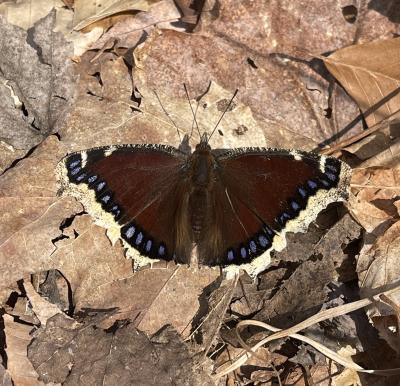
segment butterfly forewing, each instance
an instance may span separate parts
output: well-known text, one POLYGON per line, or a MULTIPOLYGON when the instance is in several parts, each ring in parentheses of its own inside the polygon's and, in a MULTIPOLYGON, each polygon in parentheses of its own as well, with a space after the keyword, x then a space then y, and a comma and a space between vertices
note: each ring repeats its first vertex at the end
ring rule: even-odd
POLYGON ((64 164, 67 171, 68 183, 76 186, 83 185, 93 192, 96 202, 86 208, 90 213, 95 204, 100 204, 103 210, 113 215, 116 223, 120 226, 121 238, 144 255, 156 259, 172 260, 174 254, 176 229, 175 229, 177 210, 179 211, 179 199, 175 195, 177 191, 184 190, 184 180, 182 176, 182 169, 185 163, 186 156, 175 148, 159 145, 134 145, 130 146, 96 148, 66 156, 64 164))
POLYGON ((291 231, 296 231, 296 226, 301 229, 305 223, 309 223, 311 219, 306 217, 307 210, 300 216, 301 212, 306 209, 310 198, 314 196, 319 192, 324 191, 328 194, 329 190, 336 188, 339 182, 341 170, 341 162, 333 158, 327 157, 320 157, 311 153, 286 151, 269 149, 234 149, 216 157, 217 164, 216 173, 216 181, 213 193, 216 204, 215 223, 214 230, 218 235, 213 237, 218 239, 218 247, 211 248, 206 242, 202 251, 202 257, 206 262, 210 256, 218 256, 219 264, 245 264, 272 247, 274 238, 285 229, 286 225, 291 221, 291 231))

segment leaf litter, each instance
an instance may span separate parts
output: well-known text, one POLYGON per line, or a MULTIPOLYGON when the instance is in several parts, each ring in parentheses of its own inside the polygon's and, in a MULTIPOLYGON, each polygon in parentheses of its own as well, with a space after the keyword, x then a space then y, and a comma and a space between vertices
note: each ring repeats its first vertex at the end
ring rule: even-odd
MULTIPOLYGON (((91 50, 74 57, 80 41, 57 31, 54 11, 26 31, 11 25, 12 18, 2 20, 1 53, 11 52, 0 60, 2 104, 1 166, 5 172, 0 177, 0 252, 4 337, 1 374, 4 384, 41 384, 40 380, 65 384, 244 384, 251 382, 265 386, 296 379, 304 383, 330 379, 331 384, 393 385, 397 378, 358 374, 360 363, 369 368, 388 369, 398 367, 398 272, 397 268, 399 203, 398 160, 395 151, 399 136, 397 125, 398 98, 392 94, 398 80, 392 73, 390 83, 375 74, 385 72, 381 63, 396 65, 397 39, 390 39, 399 27, 386 7, 359 5, 351 20, 335 2, 326 2, 323 6, 291 1, 291 8, 281 2, 234 5, 223 1, 205 3, 197 26, 162 24, 164 16, 176 18, 176 10, 168 2, 153 2, 148 12, 135 10, 122 17, 100 12, 80 36, 81 42, 97 29, 91 50), (112 244, 102 228, 95 225, 79 203, 70 198, 58 198, 54 167, 66 153, 91 147, 120 143, 165 143, 177 146, 180 138, 164 111, 178 124, 180 136, 193 129, 193 118, 182 86, 186 82, 202 130, 211 130, 234 90, 239 87, 238 98, 221 123, 213 145, 227 147, 258 145, 336 151, 354 168, 348 212, 342 205, 330 205, 304 235, 290 235, 287 248, 274 256, 271 266, 253 282, 244 276, 228 283, 216 270, 166 265, 134 272, 119 243, 112 244), (252 354, 245 349, 264 338, 258 326, 290 328, 268 339, 272 341, 252 354), (27 372, 16 366, 16 357, 34 365, 27 372), (12 340, 13 329, 24 328, 24 341, 12 340), (302 344, 286 337, 303 329, 302 344), (336 51, 323 61, 335 77, 330 76, 320 60, 327 51, 336 51), (340 363, 334 366, 313 347, 340 363), (347 314, 349 310, 368 305, 368 309, 347 314), (360 71, 368 75, 364 82, 357 81, 360 71), (341 77, 343 67, 354 76, 341 77), (248 326, 238 337, 237 326, 248 326), (370 102, 363 99, 365 91, 371 95, 370 102), (356 299, 374 296, 376 301, 356 299), (393 292, 377 297, 378 293, 389 290, 393 292)), ((129 2, 115 2, 110 10, 134 8, 129 2)))

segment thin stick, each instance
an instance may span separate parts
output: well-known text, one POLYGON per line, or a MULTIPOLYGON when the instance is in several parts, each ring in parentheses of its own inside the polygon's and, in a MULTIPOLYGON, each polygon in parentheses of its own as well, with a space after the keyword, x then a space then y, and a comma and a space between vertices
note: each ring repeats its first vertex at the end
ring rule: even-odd
POLYGON ((359 133, 336 144, 335 146, 321 150, 320 153, 325 155, 329 155, 341 150, 345 147, 349 146, 373 133, 386 127, 391 123, 392 123, 399 119, 400 115, 400 110, 396 110, 393 114, 381 121, 367 129, 359 133))
POLYGON ((233 100, 237 94, 238 93, 238 89, 236 89, 232 97, 224 111, 221 116, 214 128, 209 137, 207 141, 208 142, 209 142, 214 133, 218 126, 225 114, 227 112, 233 101, 233 100))

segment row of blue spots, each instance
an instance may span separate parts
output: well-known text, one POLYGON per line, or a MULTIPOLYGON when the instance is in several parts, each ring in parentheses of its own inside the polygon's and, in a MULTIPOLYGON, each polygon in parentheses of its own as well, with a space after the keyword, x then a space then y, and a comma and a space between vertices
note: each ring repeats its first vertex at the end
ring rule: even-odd
POLYGON ((121 217, 122 211, 119 205, 113 202, 112 201, 112 193, 106 190, 106 182, 99 179, 98 175, 94 174, 90 174, 81 167, 81 155, 74 155, 71 161, 67 162, 67 168, 69 172, 69 175, 72 180, 79 183, 85 182, 90 186, 88 187, 95 191, 97 199, 101 204, 104 209, 112 214, 117 221, 121 217))
POLYGON ((125 240, 132 246, 137 249, 141 252, 145 252, 145 254, 150 255, 154 255, 154 252, 160 258, 164 257, 166 253, 166 249, 164 244, 162 243, 159 245, 157 251, 152 251, 153 245, 153 241, 150 237, 146 239, 144 233, 131 223, 125 226, 121 230, 121 237, 125 240))
POLYGON ((314 179, 310 179, 306 181, 306 184, 297 188, 297 199, 292 199, 288 201, 288 210, 281 212, 276 218, 276 222, 283 227, 288 220, 296 218, 301 209, 304 209, 306 205, 308 197, 316 193, 318 188, 327 189, 331 188, 336 185, 339 178, 340 170, 340 165, 339 161, 328 159, 327 158, 324 173, 314 179), (331 164, 337 162, 339 166, 337 167, 331 164))
POLYGON ((264 224, 262 231, 252 239, 246 244, 239 247, 239 248, 236 252, 232 247, 228 250, 226 255, 228 262, 232 262, 237 259, 239 263, 244 259, 257 256, 259 255, 271 247, 273 238, 275 234, 272 229, 268 226, 264 224))

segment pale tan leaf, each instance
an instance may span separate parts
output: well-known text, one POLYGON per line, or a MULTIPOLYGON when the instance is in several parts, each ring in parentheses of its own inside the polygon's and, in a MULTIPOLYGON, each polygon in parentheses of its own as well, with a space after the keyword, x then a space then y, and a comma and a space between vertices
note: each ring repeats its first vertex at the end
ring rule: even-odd
MULTIPOLYGON (((172 273, 169 279, 164 282, 162 288, 153 295, 153 299, 138 326, 139 329, 149 334, 154 333, 167 324, 172 324, 175 329, 185 337, 189 335, 191 331, 190 325, 200 306, 199 298, 205 288, 220 277, 220 270, 205 267, 200 269, 178 266, 172 273)), ((157 281, 151 280, 154 286, 157 281)))
POLYGON ((151 5, 148 12, 139 12, 132 17, 123 19, 116 22, 113 25, 103 36, 91 45, 90 49, 103 49, 110 45, 116 50, 123 47, 127 47, 136 46, 142 37, 144 32, 149 33, 156 28, 181 30, 183 33, 185 29, 175 23, 180 19, 181 15, 173 0, 162 0, 151 5))
POLYGON ((13 380, 15 386, 42 386, 45 384, 38 380, 38 376, 27 356, 27 347, 31 340, 30 333, 32 329, 32 326, 15 322, 13 317, 8 314, 3 315, 4 325, 4 330, 6 341, 7 369, 13 380))
POLYGON ((12 1, 1 2, 0 7, 0 15, 4 16, 7 21, 11 24, 16 25, 26 30, 34 25, 35 22, 49 14, 49 13, 53 8, 60 10, 65 4, 60 0, 20 0, 16 2, 12 1))
POLYGON ((116 14, 127 11, 147 11, 152 0, 98 0, 89 2, 85 0, 77 0, 75 2, 74 26, 74 30, 80 30, 95 22, 116 14))
POLYGON ((378 236, 383 230, 378 227, 388 221, 393 223, 398 220, 399 212, 395 204, 398 200, 400 192, 400 164, 393 168, 360 168, 353 171, 351 183, 353 194, 350 196, 349 209, 352 214, 357 220, 368 232, 376 234, 378 236))
POLYGON ((358 45, 353 45, 337 51, 324 60, 326 65, 329 70, 356 101, 363 112, 368 125, 371 126, 386 118, 400 109, 400 96, 398 92, 400 85, 400 38, 381 40, 358 45))
POLYGON ((42 325, 46 325, 47 320, 53 316, 57 314, 62 312, 56 305, 48 301, 39 295, 35 290, 31 282, 27 280, 24 280, 24 288, 27 296, 32 307, 32 309, 42 325))

